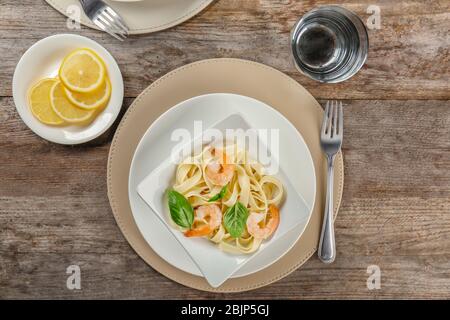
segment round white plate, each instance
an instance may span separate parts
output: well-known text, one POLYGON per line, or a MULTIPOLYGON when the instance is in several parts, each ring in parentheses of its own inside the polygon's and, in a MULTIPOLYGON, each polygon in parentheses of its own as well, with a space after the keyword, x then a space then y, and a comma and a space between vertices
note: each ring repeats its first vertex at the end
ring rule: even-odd
POLYGON ((108 51, 96 42, 85 37, 71 34, 59 34, 40 40, 27 50, 16 67, 13 79, 13 95, 16 108, 21 118, 30 129, 42 138, 55 143, 71 145, 84 143, 101 135, 113 124, 119 113, 123 102, 124 90, 123 79, 117 63, 108 51), (56 77, 63 58, 69 53, 78 48, 89 48, 95 51, 104 61, 111 81, 112 89, 111 99, 107 107, 97 117, 93 122, 86 126, 51 126, 43 124, 34 117, 29 108, 27 100, 27 94, 30 87, 40 79, 50 77, 56 77))
MULTIPOLYGON (((143 34, 155 32, 167 29, 177 25, 193 17, 207 7, 213 0, 153 0, 131 1, 120 1, 106 0, 104 1, 120 14, 130 29, 130 34, 143 34)), ((45 0, 52 6, 64 15, 75 17, 80 13, 81 15, 80 19, 82 24, 93 28, 98 29, 86 16, 81 9, 79 0, 45 0)))
POLYGON ((129 181, 129 194, 130 204, 135 221, 144 238, 156 253, 167 262, 181 270, 198 276, 202 275, 199 269, 176 239, 147 204, 142 200, 137 191, 137 186, 165 159, 167 152, 165 143, 175 129, 185 128, 192 132, 195 120, 202 120, 204 128, 208 128, 230 115, 238 113, 246 120, 252 128, 279 129, 280 134, 279 157, 278 161, 282 170, 289 175, 290 181, 297 192, 303 199, 310 209, 302 223, 257 255, 236 272, 232 277, 242 277, 266 268, 279 259, 294 245, 301 235, 309 221, 314 204, 316 191, 316 182, 314 165, 308 147, 294 126, 276 110, 259 101, 251 98, 230 94, 210 94, 185 101, 171 109, 155 121, 140 141, 134 155, 130 170, 129 181), (298 146, 293 150, 292 145, 298 146), (170 113, 170 117, 165 116, 170 113))

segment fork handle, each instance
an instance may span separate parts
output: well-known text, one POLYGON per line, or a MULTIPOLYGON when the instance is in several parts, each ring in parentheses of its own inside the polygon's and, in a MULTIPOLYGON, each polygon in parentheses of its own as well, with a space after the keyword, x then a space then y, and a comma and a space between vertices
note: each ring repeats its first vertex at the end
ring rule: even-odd
POLYGON ((333 212, 333 204, 334 170, 334 156, 327 156, 327 185, 326 202, 322 228, 319 245, 318 252, 319 259, 324 263, 330 264, 330 263, 334 262, 336 255, 336 248, 334 231, 333 212))

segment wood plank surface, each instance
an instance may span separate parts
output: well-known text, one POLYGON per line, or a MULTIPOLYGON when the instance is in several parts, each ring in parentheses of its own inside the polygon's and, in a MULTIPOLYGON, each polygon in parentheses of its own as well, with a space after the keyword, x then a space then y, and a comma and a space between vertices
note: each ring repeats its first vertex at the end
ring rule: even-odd
MULTIPOLYGON (((410 1, 373 1, 369 0, 335 1, 358 13, 365 22, 370 15, 365 12, 370 5, 377 4, 381 11, 381 30, 369 30, 370 44, 369 58, 362 71, 352 79, 341 84, 320 85, 297 73, 290 56, 289 41, 290 30, 302 14, 318 5, 330 4, 325 1, 245 0, 216 0, 210 7, 199 15, 179 26, 156 34, 136 36, 123 43, 97 31, 84 28, 80 33, 98 41, 108 49, 118 61, 125 76, 126 95, 133 98, 152 82, 174 68, 202 59, 220 57, 233 57, 253 60, 270 65, 290 75, 300 82, 318 98, 361 99, 448 99, 450 95, 449 85, 450 71, 450 0, 410 1)), ((56 33, 67 32, 66 19, 41 0, 1 0, 0 27, 1 32, 0 53, 2 64, 0 72, 0 96, 11 96, 11 75, 22 53, 37 40, 56 33)))
POLYGON ((343 202, 336 224, 338 258, 334 264, 325 266, 315 257, 286 278, 263 288, 239 294, 211 294, 183 287, 160 275, 139 258, 124 238, 114 220, 106 194, 106 167, 109 148, 116 125, 101 137, 83 146, 61 146, 44 141, 32 133, 23 123, 15 110, 10 84, 15 66, 28 47, 41 38, 66 31, 65 18, 41 0, 0 0, 0 200, 0 299, 37 298, 49 299, 114 298, 236 299, 245 298, 329 299, 450 298, 450 37, 450 1, 374 1, 356 0, 336 2, 356 12, 366 21, 367 7, 373 3, 381 7, 381 30, 369 30, 371 49, 366 66, 353 79, 337 85, 318 84, 299 74, 291 62, 288 43, 290 29, 301 14, 327 1, 263 0, 217 0, 208 9, 182 25, 156 34, 135 36, 123 44, 97 31, 83 28, 79 33, 100 42, 116 57, 124 76, 126 97, 122 114, 141 91, 159 77, 179 66, 205 58, 222 57, 244 58, 268 64, 292 76, 324 104, 326 99, 342 99, 345 104, 345 140, 344 144, 345 182, 343 202), (81 265, 83 289, 71 291, 66 288, 66 267, 73 264, 81 265), (381 267, 381 290, 368 290, 366 285, 368 265, 381 267))
POLYGON ((450 202, 450 143, 448 137, 450 125, 450 101, 346 101, 346 139, 344 144, 345 166, 345 185, 343 203, 336 225, 338 259, 332 266, 323 266, 315 256, 303 267, 284 279, 267 287, 246 293, 228 295, 203 293, 178 285, 156 273, 134 253, 122 236, 113 218, 106 195, 105 176, 109 139, 87 147, 73 147, 59 146, 45 142, 29 133, 14 111, 10 98, 2 98, 2 118, 6 121, 0 132, 2 143, 0 181, 0 240, 0 298, 26 298, 38 295, 43 298, 268 298, 275 297, 281 298, 448 298, 450 290, 450 202), (79 264, 82 270, 83 281, 80 293, 65 289, 65 268, 71 264, 79 264), (379 265, 382 271, 382 290, 369 291, 366 287, 366 268, 372 264, 379 265))

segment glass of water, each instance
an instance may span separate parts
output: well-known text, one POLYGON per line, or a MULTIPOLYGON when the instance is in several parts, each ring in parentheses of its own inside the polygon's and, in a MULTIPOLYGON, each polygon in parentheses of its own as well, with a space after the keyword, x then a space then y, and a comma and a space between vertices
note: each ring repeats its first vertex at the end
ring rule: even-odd
POLYGON ((364 24, 358 16, 352 12, 344 8, 337 6, 324 6, 312 10, 304 15, 297 23, 294 27, 291 34, 291 48, 295 63, 298 69, 307 76, 318 81, 328 83, 335 83, 343 81, 357 73, 364 64, 367 58, 369 45, 367 30, 364 24))

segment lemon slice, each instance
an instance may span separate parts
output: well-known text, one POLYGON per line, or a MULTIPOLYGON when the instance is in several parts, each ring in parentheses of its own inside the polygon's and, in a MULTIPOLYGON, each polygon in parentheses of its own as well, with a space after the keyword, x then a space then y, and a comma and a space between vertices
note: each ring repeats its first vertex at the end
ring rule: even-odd
POLYGON ((59 76, 65 87, 72 91, 84 93, 94 91, 100 87, 103 83, 105 78, 106 72, 104 64, 100 57, 93 51, 89 49, 83 48, 75 51, 66 56, 61 65, 59 72, 59 76))
POLYGON ((50 100, 51 106, 55 113, 61 118, 70 123, 78 123, 83 122, 91 118, 91 117, 95 112, 95 110, 87 110, 77 107, 70 102, 66 96, 64 90, 62 83, 58 80, 53 86, 50 91, 50 100))
POLYGON ((53 110, 51 106, 50 97, 50 91, 54 84, 58 82, 58 79, 54 79, 46 78, 48 79, 43 79, 36 84, 29 90, 28 99, 29 106, 33 115, 41 122, 45 124, 54 125, 59 125, 64 123, 64 120, 56 114, 53 110))
POLYGON ((88 110, 96 109, 104 105, 108 102, 111 95, 111 85, 107 76, 104 82, 100 87, 100 88, 93 92, 89 93, 85 93, 73 92, 66 88, 64 88, 66 96, 70 101, 72 103, 78 107, 88 110))

